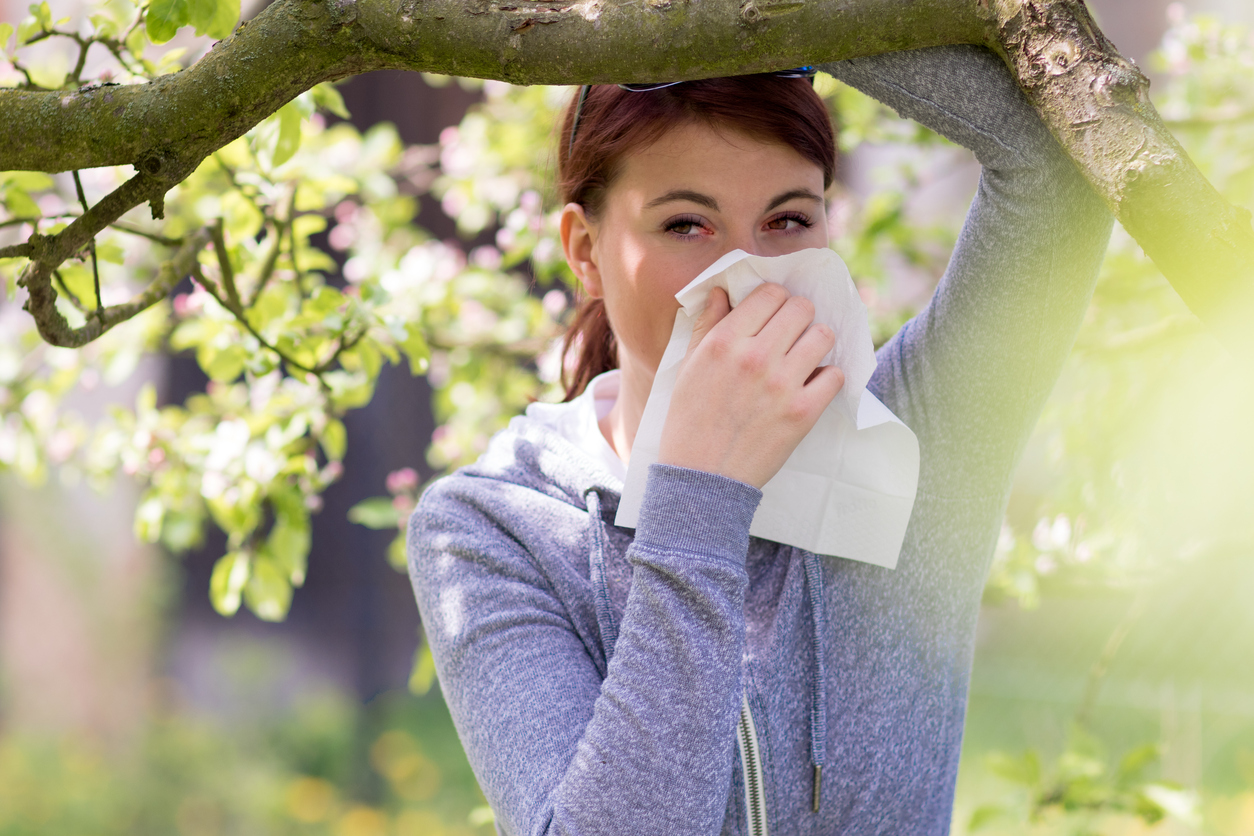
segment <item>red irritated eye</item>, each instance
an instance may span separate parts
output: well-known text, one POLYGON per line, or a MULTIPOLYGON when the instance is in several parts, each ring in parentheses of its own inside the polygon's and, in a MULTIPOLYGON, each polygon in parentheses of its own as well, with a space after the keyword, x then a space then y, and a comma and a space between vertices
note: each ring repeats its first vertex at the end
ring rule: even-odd
POLYGON ((791 232, 811 228, 814 224, 809 217, 801 213, 795 212, 789 212, 774 217, 766 222, 765 227, 771 230, 791 232))
POLYGON ((692 238, 700 235, 707 230, 702 219, 694 216, 681 216, 668 220, 663 227, 664 231, 677 237, 684 238, 692 238))

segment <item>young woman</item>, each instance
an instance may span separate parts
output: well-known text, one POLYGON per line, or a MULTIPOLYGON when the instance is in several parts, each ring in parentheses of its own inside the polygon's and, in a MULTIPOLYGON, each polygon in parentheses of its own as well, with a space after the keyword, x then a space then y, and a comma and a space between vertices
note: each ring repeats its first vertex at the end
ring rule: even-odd
POLYGON ((1016 460, 1080 324, 1111 220, 1019 94, 1000 61, 983 49, 956 47, 877 56, 822 68, 977 152, 984 174, 952 261, 929 306, 881 349, 869 389, 917 434, 921 455, 918 495, 896 569, 816 555, 748 536, 761 487, 778 469, 843 383, 839 369, 816 367, 833 339, 806 301, 766 284, 731 311, 720 290, 713 294, 683 365, 635 531, 612 525, 635 432, 677 309, 673 294, 729 249, 771 256, 827 244, 823 196, 833 176, 832 128, 807 79, 774 75, 686 83, 645 91, 596 86, 566 114, 560 160, 564 252, 589 297, 575 325, 580 362, 566 405, 535 405, 494 439, 478 463, 436 483, 421 500, 410 525, 410 572, 446 701, 502 834, 946 833, 949 826, 979 601, 1016 460))

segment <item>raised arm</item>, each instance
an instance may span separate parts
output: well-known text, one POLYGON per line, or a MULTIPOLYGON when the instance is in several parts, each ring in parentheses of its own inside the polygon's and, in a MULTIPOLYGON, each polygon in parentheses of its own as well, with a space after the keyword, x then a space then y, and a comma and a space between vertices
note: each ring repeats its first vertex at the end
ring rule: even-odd
POLYGON ((1087 307, 1113 220, 1021 94, 1001 60, 983 47, 951 46, 888 54, 827 65, 823 70, 975 152, 983 168, 978 190, 947 270, 928 306, 878 351, 878 368, 868 387, 919 435, 921 454, 920 490, 949 496, 1000 495, 1068 353, 1087 307))
POLYGON ((458 474, 437 484, 423 499, 410 522, 410 574, 445 697, 474 770, 505 834, 715 834, 723 825, 735 754, 733 734, 741 697, 748 528, 761 493, 732 479, 654 464, 634 543, 626 554, 634 570, 616 641, 600 634, 587 581, 563 555, 606 545, 588 527, 601 525, 594 501, 589 512, 522 486, 458 474), (600 646, 614 647, 607 667, 600 646))

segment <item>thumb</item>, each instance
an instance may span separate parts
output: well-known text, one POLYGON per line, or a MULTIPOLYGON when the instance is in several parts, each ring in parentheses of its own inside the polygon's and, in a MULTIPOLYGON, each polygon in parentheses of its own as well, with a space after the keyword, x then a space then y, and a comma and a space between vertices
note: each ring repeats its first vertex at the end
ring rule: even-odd
POLYGON ((704 338, 731 310, 729 299, 725 290, 719 287, 715 287, 710 291, 705 308, 694 323, 692 336, 689 347, 689 352, 696 348, 704 338))

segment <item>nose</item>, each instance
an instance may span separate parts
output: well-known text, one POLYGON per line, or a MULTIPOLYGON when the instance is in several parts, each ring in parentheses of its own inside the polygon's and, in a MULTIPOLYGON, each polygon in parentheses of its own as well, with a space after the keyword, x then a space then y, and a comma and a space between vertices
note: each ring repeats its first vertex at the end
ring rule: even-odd
POLYGON ((762 255, 763 253, 759 251, 760 245, 758 238, 751 229, 734 232, 729 238, 727 252, 739 249, 751 255, 762 255))

